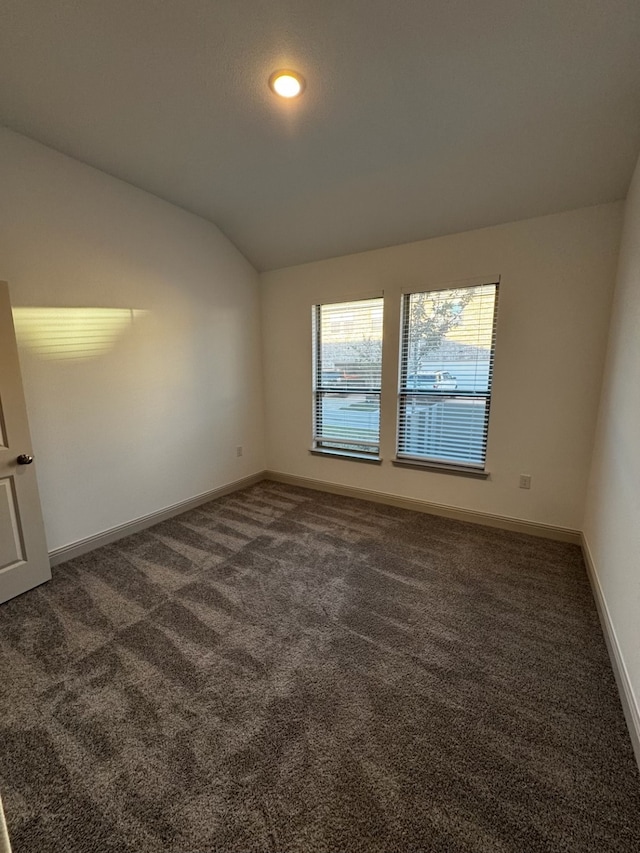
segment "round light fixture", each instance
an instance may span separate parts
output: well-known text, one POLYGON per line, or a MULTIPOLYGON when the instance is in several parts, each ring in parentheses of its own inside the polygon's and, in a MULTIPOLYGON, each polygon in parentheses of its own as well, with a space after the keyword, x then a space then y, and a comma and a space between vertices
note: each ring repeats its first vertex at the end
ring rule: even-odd
POLYGON ((301 94, 305 87, 305 81, 301 74, 294 71, 286 69, 282 69, 274 72, 269 79, 269 85, 273 92, 281 97, 289 99, 296 97, 301 94))

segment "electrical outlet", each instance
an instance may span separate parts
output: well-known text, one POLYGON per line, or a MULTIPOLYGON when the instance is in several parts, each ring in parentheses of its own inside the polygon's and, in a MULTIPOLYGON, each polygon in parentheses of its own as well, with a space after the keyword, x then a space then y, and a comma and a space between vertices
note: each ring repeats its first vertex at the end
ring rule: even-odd
POLYGON ((241 446, 237 446, 236 449, 236 455, 237 457, 241 457, 243 454, 243 447, 241 446))
POLYGON ((519 488, 524 489, 531 489, 531 475, 521 474, 519 480, 519 488))

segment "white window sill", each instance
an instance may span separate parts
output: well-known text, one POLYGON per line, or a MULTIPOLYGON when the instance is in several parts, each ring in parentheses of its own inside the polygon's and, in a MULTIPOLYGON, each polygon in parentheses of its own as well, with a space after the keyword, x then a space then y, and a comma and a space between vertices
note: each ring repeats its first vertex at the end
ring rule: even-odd
POLYGON ((416 469, 429 470, 438 473, 445 473, 485 480, 490 479, 490 473, 484 470, 469 466, 457 465, 452 465, 424 460, 399 457, 391 461, 394 466, 411 468, 416 469))
POLYGON ((326 457, 330 457, 379 465, 384 461, 379 457, 360 453, 353 451, 315 448, 309 450, 309 454, 326 457))

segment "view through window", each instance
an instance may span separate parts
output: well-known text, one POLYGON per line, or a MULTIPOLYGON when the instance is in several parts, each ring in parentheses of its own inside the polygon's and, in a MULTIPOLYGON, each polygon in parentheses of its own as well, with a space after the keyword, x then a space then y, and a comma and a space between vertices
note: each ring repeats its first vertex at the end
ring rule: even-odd
POLYGON ((406 294, 403 299, 398 434, 398 458, 484 470, 486 452, 493 365, 498 284, 492 283, 470 287, 406 294))
POLYGON ((314 449, 375 457, 379 455, 381 367, 382 358, 383 298, 376 298, 346 302, 318 305, 314 307, 314 449))

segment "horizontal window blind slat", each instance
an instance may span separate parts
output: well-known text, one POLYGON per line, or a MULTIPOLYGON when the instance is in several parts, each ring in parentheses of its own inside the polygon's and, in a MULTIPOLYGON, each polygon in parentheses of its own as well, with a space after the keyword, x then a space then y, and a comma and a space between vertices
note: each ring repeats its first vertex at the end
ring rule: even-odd
MULTIPOLYGON (((356 444, 371 447, 378 447, 378 442, 367 441, 363 439, 359 439, 350 440, 346 443, 352 444, 356 444)), ((314 437, 314 441, 319 442, 324 442, 335 443, 337 439, 326 435, 319 435, 314 437)))

